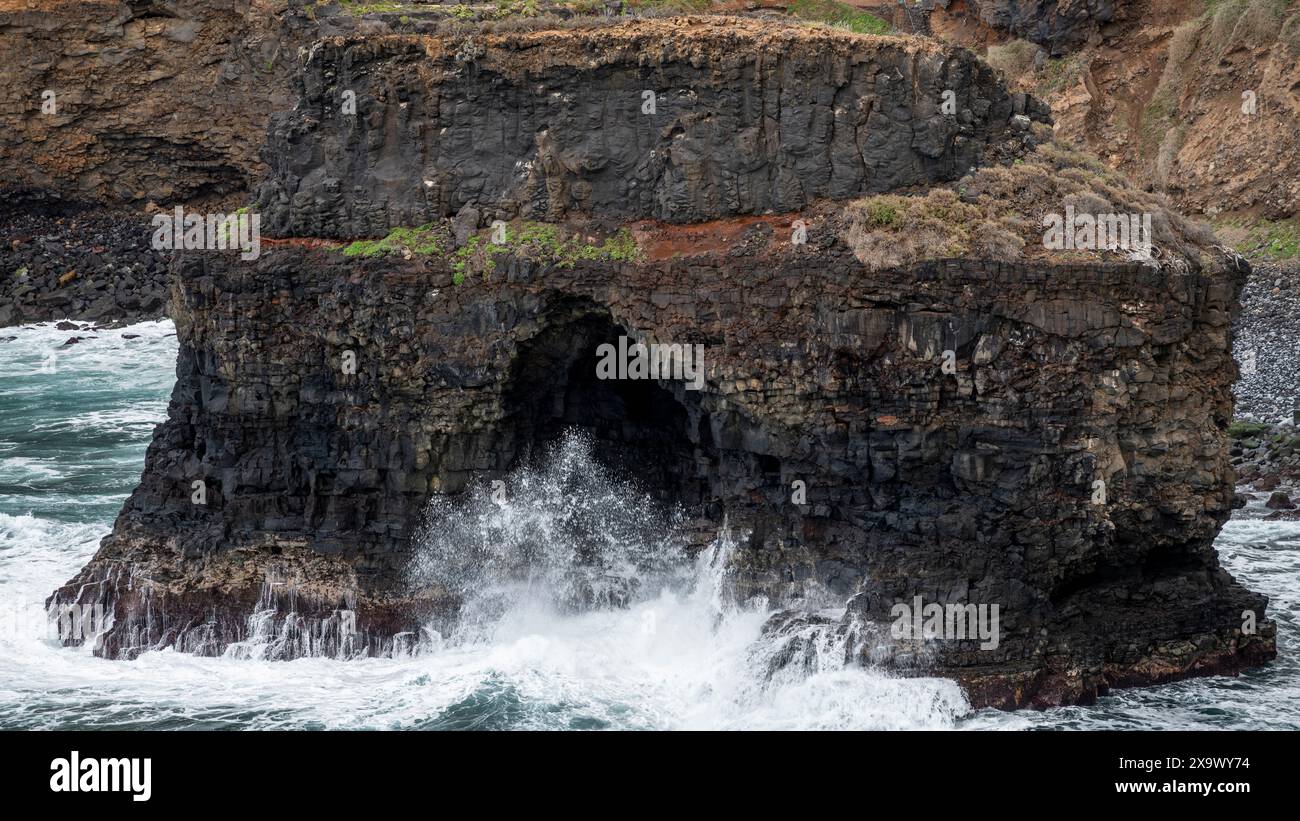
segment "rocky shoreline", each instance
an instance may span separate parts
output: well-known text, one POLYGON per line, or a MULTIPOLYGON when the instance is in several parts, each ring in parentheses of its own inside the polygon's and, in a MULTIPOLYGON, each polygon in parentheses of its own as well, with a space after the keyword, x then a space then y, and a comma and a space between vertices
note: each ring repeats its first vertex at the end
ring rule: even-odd
POLYGON ((1291 423, 1277 424, 1238 422, 1229 428, 1230 444, 1229 454, 1236 472, 1237 484, 1235 507, 1261 505, 1271 511, 1265 518, 1276 520, 1300 520, 1300 512, 1297 508, 1300 488, 1300 429, 1291 423))
POLYGON ((1240 421, 1296 425, 1295 411, 1300 394, 1300 302, 1300 260, 1279 261, 1257 258, 1252 260, 1252 270, 1241 296, 1242 309, 1235 326, 1234 355, 1239 364, 1240 375, 1234 386, 1235 418, 1240 421))
POLYGON ((28 191, 0 191, 0 327, 55 321, 68 321, 98 325, 119 325, 163 318, 167 313, 169 255, 150 248, 151 229, 147 215, 61 201, 28 191))

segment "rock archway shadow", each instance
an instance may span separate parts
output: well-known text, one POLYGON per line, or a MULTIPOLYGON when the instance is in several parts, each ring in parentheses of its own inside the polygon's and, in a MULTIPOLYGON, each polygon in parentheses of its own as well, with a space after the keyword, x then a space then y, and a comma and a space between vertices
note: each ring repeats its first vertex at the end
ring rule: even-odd
POLYGON ((709 415, 698 390, 689 389, 685 381, 636 378, 602 378, 597 369, 602 344, 618 347, 621 336, 631 345, 633 334, 614 319, 609 310, 589 300, 562 298, 544 312, 540 331, 521 343, 502 397, 503 411, 502 442, 512 468, 540 454, 572 429, 585 433, 597 444, 595 455, 611 472, 628 479, 666 504, 678 504, 694 514, 707 513, 715 506, 711 479, 719 459, 709 415))

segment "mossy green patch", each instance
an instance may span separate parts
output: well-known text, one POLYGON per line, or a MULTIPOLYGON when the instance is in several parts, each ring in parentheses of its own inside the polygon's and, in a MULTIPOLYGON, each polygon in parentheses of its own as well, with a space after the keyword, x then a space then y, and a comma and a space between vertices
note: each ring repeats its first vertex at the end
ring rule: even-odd
POLYGON ((540 13, 537 0, 496 0, 493 16, 496 19, 504 19, 514 17, 537 17, 540 13))
POLYGON ((599 240, 567 232, 554 224, 526 221, 515 225, 505 225, 496 243, 483 234, 473 234, 455 251, 450 233, 445 224, 394 229, 382 239, 357 240, 344 247, 342 252, 345 256, 367 258, 390 254, 405 254, 440 257, 450 262, 455 284, 461 284, 469 273, 479 273, 486 279, 496 270, 498 256, 511 255, 545 262, 561 268, 571 268, 580 261, 632 262, 640 258, 635 238, 625 228, 613 235, 599 240))
POLYGON ((1253 437, 1260 433, 1269 429, 1269 425, 1262 423, 1256 423, 1240 421, 1234 421, 1227 429, 1228 436, 1233 439, 1245 439, 1253 437))
POLYGON ((546 262, 560 268, 572 268, 577 262, 587 260, 595 261, 626 262, 634 261, 640 256, 635 240, 626 229, 600 241, 562 232, 558 226, 545 223, 526 221, 515 226, 505 225, 499 241, 485 241, 481 235, 474 235, 456 252, 453 264, 453 275, 458 284, 468 272, 479 272, 486 279, 496 270, 496 256, 505 254, 546 262))
POLYGON ((824 23, 849 30, 857 33, 881 35, 890 33, 892 29, 890 23, 876 16, 835 0, 794 0, 787 7, 787 13, 806 21, 824 23))
POLYGON ((883 227, 893 225, 898 218, 899 210, 898 206, 890 201, 872 200, 867 203, 866 208, 868 220, 868 224, 874 227, 883 227))
POLYGON ((343 248, 343 255, 350 257, 372 257, 392 253, 409 253, 423 255, 437 255, 442 253, 448 239, 443 229, 427 224, 419 227, 411 228, 404 227, 393 229, 385 238, 374 240, 358 240, 343 248))
POLYGON ((1246 234, 1245 238, 1235 243, 1236 250, 1245 255, 1253 257, 1262 257, 1274 260, 1288 260, 1300 258, 1300 217, 1279 221, 1261 220, 1249 226, 1245 226, 1246 234))

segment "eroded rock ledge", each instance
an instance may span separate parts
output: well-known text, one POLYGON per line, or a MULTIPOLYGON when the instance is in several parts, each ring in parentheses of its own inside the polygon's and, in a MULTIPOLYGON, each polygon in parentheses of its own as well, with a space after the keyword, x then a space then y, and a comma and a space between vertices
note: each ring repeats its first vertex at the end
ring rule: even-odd
POLYGON ((271 170, 256 201, 270 231, 291 236, 353 237, 382 235, 394 227, 424 223, 472 207, 492 217, 558 220, 591 213, 615 219, 653 218, 684 223, 734 215, 799 210, 820 199, 838 199, 955 179, 981 163, 1007 157, 1033 120, 1046 121, 1046 109, 1031 97, 1008 94, 990 69, 965 50, 951 50, 923 38, 847 36, 837 31, 715 17, 637 21, 592 29, 435 37, 328 38, 312 46, 304 61, 299 105, 273 117, 264 156, 271 170))

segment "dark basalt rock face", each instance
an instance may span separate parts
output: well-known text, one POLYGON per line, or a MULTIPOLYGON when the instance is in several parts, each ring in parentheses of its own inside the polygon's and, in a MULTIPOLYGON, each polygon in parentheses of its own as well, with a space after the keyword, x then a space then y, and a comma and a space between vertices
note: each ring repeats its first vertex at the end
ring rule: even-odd
MULTIPOLYGON (((964 0, 964 9, 978 17, 983 23, 1043 46, 1053 55, 1064 54, 1080 46, 1105 25, 1117 19, 1122 19, 1130 4, 1127 0, 1071 0, 1064 2, 1057 0, 964 0)), ((956 14, 956 3, 939 0, 934 4, 956 14)))
POLYGON ((955 178, 1005 150, 1011 117, 1020 113, 1045 122, 1048 110, 1030 97, 1008 94, 988 67, 965 50, 944 50, 922 39, 854 40, 815 30, 695 17, 688 37, 681 28, 650 22, 583 31, 441 38, 390 36, 360 42, 337 37, 314 44, 305 60, 299 106, 273 117, 264 156, 271 170, 256 203, 270 232, 296 236, 351 237, 383 235, 392 227, 425 223, 471 206, 490 217, 556 220, 589 213, 622 220, 648 217, 678 222, 802 208, 819 199, 840 199, 955 178), (959 115, 942 112, 945 91, 959 115))
POLYGON ((741 539, 732 566, 737 596, 763 595, 797 615, 773 622, 769 633, 785 642, 771 664, 810 664, 809 630, 887 629, 897 602, 998 605, 1002 636, 994 649, 973 640, 930 643, 925 654, 845 643, 865 660, 962 680, 976 705, 1037 706, 1088 701, 1107 688, 1238 669, 1273 657, 1275 626, 1264 618, 1264 602, 1221 570, 1211 543, 1235 501, 1224 433, 1232 414, 1231 330, 1246 269, 1223 254, 1196 264, 1001 263, 962 258, 873 272, 852 251, 844 213, 829 204, 782 216, 734 217, 703 225, 671 225, 939 179, 1031 143, 1016 106, 966 55, 922 43, 811 30, 787 38, 697 21, 494 37, 456 59, 473 42, 402 37, 318 44, 307 58, 306 98, 296 115, 272 124, 264 220, 281 230, 344 237, 457 212, 460 241, 490 216, 660 217, 629 225, 644 255, 636 263, 580 258, 565 265, 503 252, 484 276, 458 277, 454 254, 354 258, 295 240, 267 244, 258 260, 187 251, 174 259, 171 309, 181 345, 173 400, 148 452, 144 476, 97 555, 52 601, 104 605, 115 619, 96 652, 122 658, 159 646, 214 654, 247 637, 253 608, 273 614, 279 656, 394 653, 418 643, 420 629, 454 620, 457 602, 447 589, 412 583, 406 570, 431 499, 504 474, 570 426, 585 430, 611 464, 632 468, 650 493, 687 509, 702 531, 728 526, 741 539), (596 379, 596 349, 619 338, 704 346, 704 382, 596 379), (663 123, 633 134, 618 94, 637 107, 645 86, 669 90, 663 123), (930 116, 947 81, 972 112, 942 126, 930 116), (347 83, 357 85, 358 124, 349 128, 325 107, 347 83), (719 143, 707 112, 755 140, 719 143), (837 626, 809 613, 848 603, 837 626), (794 218, 806 221, 807 244, 789 243, 794 218), (688 111, 685 88, 718 108, 688 111), (1241 630, 1246 610, 1259 620, 1256 633, 1241 630))
POLYGON ((1002 640, 993 652, 953 641, 925 669, 964 680, 976 703, 1016 706, 1085 701, 1109 685, 1144 683, 1237 668, 1272 656, 1271 624, 1242 636, 1242 611, 1263 612, 1264 599, 1239 587, 1219 566, 1210 542, 1232 508, 1232 481, 1221 439, 1231 413, 1228 334, 1241 274, 1171 274, 1135 266, 1042 268, 959 261, 869 276, 831 230, 801 249, 779 243, 749 256, 708 255, 642 264, 581 263, 570 272, 513 258, 489 280, 453 285, 449 267, 420 260, 352 262, 329 252, 277 248, 249 267, 191 253, 178 262, 174 312, 183 349, 171 409, 149 452, 144 478, 94 562, 56 595, 61 602, 102 600, 119 618, 101 651, 123 656, 161 642, 214 651, 238 632, 266 576, 299 578, 297 616, 320 625, 343 609, 356 613, 355 651, 382 652, 448 603, 442 591, 402 589, 411 537, 432 494, 459 492, 473 479, 503 475, 525 450, 572 424, 587 429, 662 495, 748 535, 735 561, 739 591, 800 607, 853 597, 849 615, 887 624, 892 605, 921 594, 928 602, 1001 604, 1002 640), (593 346, 620 336, 706 345, 705 389, 687 392, 683 384, 595 380, 593 346), (208 483, 207 505, 191 504, 195 479, 208 483), (938 367, 943 349, 958 353, 955 375, 938 367), (793 481, 807 483, 806 505, 791 502, 793 481), (1095 503, 1092 482, 1107 481, 1107 500, 1095 503), (357 355, 355 375, 340 368, 347 351, 357 355))

